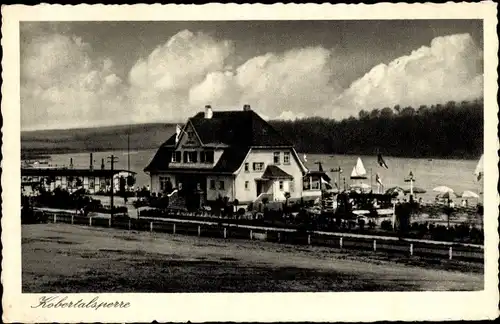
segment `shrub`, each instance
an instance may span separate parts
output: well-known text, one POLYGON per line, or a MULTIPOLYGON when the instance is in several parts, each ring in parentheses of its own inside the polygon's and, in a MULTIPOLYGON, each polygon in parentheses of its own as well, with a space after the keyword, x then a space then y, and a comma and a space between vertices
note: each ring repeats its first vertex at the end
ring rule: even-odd
POLYGON ((381 229, 386 230, 393 230, 392 223, 392 222, 388 220, 385 220, 381 222, 381 229))

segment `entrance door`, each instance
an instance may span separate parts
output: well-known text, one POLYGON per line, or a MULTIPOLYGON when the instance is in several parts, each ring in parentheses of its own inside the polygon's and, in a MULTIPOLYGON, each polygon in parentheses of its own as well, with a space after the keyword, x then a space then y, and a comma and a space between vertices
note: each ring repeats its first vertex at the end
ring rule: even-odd
POLYGON ((256 180, 256 193, 257 197, 262 193, 263 185, 262 181, 256 180))

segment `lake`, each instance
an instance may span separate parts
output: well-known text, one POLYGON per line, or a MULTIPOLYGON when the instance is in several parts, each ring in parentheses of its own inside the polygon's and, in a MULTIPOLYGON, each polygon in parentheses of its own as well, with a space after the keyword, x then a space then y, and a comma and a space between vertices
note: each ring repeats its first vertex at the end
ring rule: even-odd
MULTIPOLYGON (((445 185, 453 189, 458 193, 465 190, 470 190, 477 193, 482 190, 473 173, 478 161, 472 160, 435 159, 402 158, 383 156, 389 169, 382 168, 378 165, 376 156, 360 156, 368 173, 368 179, 362 181, 370 185, 370 169, 373 176, 372 180, 374 191, 378 190, 375 179, 376 172, 380 175, 385 188, 400 186, 404 188, 409 188, 409 183, 403 182, 411 170, 416 180, 414 186, 427 190, 426 194, 419 195, 425 200, 434 200, 436 193, 431 190, 439 185, 445 185)), ((325 172, 340 166, 343 170, 340 183, 342 185, 345 176, 347 185, 351 184, 350 175, 358 156, 344 155, 333 155, 307 154, 307 160, 304 164, 311 170, 318 170, 318 165, 314 163, 321 160, 325 172)), ((156 150, 141 150, 130 153, 130 169, 137 173, 137 186, 149 185, 149 177, 143 170, 153 158, 156 150)), ((68 166, 72 157, 75 167, 87 168, 90 162, 89 153, 52 154, 50 163, 59 166, 68 166)), ((101 168, 101 160, 113 154, 119 158, 115 165, 115 169, 127 169, 127 151, 115 151, 113 152, 97 152, 93 154, 95 168, 101 168)), ((328 172, 333 181, 338 181, 338 173, 328 172)), ((303 154, 299 154, 300 158, 303 159, 303 154)), ((108 162, 106 168, 110 167, 108 162)))

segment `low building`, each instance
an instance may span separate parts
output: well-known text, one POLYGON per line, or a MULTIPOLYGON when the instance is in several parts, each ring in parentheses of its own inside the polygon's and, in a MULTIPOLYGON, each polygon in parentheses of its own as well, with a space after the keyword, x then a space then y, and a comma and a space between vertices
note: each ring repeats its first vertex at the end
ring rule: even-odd
POLYGON ((120 177, 126 178, 130 175, 135 175, 134 172, 123 170, 70 168, 39 168, 27 167, 21 169, 21 182, 22 190, 33 188, 33 186, 42 186, 48 190, 53 190, 58 187, 72 191, 81 188, 88 190, 92 194, 103 192, 108 192, 111 188, 111 180, 113 177, 115 191, 119 191, 119 181, 120 177))
POLYGON ((292 198, 301 198, 303 193, 303 178, 309 172, 298 156, 292 144, 251 109, 249 105, 245 105, 241 111, 212 111, 211 106, 206 106, 204 111, 189 119, 183 127, 177 127, 176 132, 160 147, 152 160, 145 170, 150 176, 152 193, 167 193, 177 188, 184 197, 198 197, 203 201, 213 201, 219 198, 226 198, 230 201, 238 200, 240 205, 261 200, 265 197, 270 201, 284 201, 288 195, 292 198))

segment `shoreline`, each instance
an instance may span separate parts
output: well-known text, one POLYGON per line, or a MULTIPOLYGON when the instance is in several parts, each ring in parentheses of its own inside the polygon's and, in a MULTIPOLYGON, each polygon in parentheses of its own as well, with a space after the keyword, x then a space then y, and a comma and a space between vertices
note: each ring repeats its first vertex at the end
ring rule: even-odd
MULTIPOLYGON (((122 147, 92 148, 87 150, 67 148, 37 149, 25 148, 21 147, 21 160, 26 159, 46 159, 53 155, 77 154, 111 152, 122 152, 127 151, 127 147, 121 148, 122 147)), ((385 158, 398 158, 405 159, 428 160, 454 160, 475 161, 480 157, 472 156, 431 156, 425 157, 389 155, 384 155, 385 158)), ((355 153, 357 152, 341 154, 340 153, 304 152, 298 152, 299 155, 307 154, 308 155, 324 155, 347 156, 358 156, 363 157, 374 156, 373 154, 363 153, 355 153)), ((143 148, 134 148, 130 150, 136 152, 140 151, 157 150, 159 147, 145 147, 143 148)))

